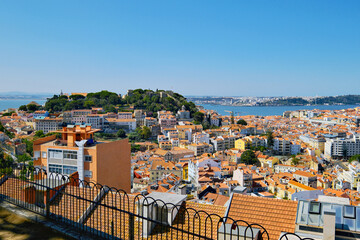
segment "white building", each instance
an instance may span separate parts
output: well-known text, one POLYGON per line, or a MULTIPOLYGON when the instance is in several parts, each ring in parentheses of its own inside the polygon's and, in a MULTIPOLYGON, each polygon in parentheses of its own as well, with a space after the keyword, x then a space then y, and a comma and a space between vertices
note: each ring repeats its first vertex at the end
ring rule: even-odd
POLYGON ((340 139, 327 139, 327 140, 325 144, 325 148, 324 153, 326 157, 331 157, 338 158, 349 157, 358 154, 360 154, 360 138, 355 136, 353 138, 349 138, 345 139, 344 138, 340 139))
POLYGON ((50 132, 60 130, 62 127, 61 123, 62 125, 63 119, 61 118, 56 118, 44 117, 40 117, 34 120, 35 124, 35 131, 39 131, 42 130, 45 134, 50 132))
POLYGON ((99 129, 103 129, 104 127, 104 121, 105 123, 104 115, 96 114, 91 114, 86 117, 86 122, 87 124, 91 124, 92 128, 99 129))

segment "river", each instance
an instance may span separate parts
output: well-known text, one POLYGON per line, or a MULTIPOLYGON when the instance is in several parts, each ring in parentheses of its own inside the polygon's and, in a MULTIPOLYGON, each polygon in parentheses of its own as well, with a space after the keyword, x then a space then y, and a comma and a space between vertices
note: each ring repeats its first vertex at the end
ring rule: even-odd
POLYGON ((43 99, 34 99, 36 100, 28 99, 0 99, 0 111, 5 110, 9 108, 17 108, 21 106, 22 105, 26 105, 33 101, 37 102, 38 104, 42 105, 47 101, 43 99))
POLYGON ((206 109, 211 110, 216 110, 219 114, 224 115, 230 115, 230 113, 225 111, 233 111, 235 116, 240 115, 252 115, 263 116, 282 115, 284 111, 307 110, 312 110, 316 109, 325 110, 338 110, 352 108, 359 107, 359 105, 322 105, 300 106, 252 106, 254 107, 248 106, 226 106, 222 105, 204 104, 199 104, 206 109))

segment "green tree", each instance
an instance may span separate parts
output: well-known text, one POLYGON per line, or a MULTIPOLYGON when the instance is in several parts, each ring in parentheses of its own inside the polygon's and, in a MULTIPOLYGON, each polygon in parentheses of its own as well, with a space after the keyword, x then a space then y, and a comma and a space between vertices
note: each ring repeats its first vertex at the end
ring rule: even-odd
POLYGON ((244 126, 248 124, 247 123, 244 119, 241 119, 237 121, 237 124, 244 125, 244 126))
POLYGON ((14 138, 15 136, 15 134, 11 132, 4 127, 0 121, 0 131, 4 132, 9 138, 14 138))
POLYGON ((29 112, 33 112, 37 110, 38 110, 38 106, 35 104, 29 104, 28 103, 27 108, 29 112))
POLYGON ((123 129, 119 129, 116 134, 117 137, 120 138, 126 138, 126 133, 123 129))
POLYGON ((360 154, 356 154, 358 155, 353 155, 353 156, 349 158, 349 162, 351 163, 353 161, 359 161, 360 163, 360 154))
POLYGON ((33 142, 27 139, 22 139, 22 143, 26 144, 26 152, 31 156, 33 156, 33 142))
POLYGON ((299 159, 294 156, 293 156, 291 160, 291 164, 295 166, 299 164, 300 160, 301 159, 299 159))
POLYGON ((74 100, 78 100, 85 99, 85 96, 77 94, 73 95, 72 95, 68 98, 74 100))
POLYGON ((20 111, 28 111, 27 106, 25 105, 21 105, 19 108, 20 111))
POLYGON ((140 150, 140 145, 138 145, 132 144, 131 147, 131 152, 136 152, 140 150))
POLYGON ((2 114, 2 116, 10 116, 14 113, 16 112, 12 111, 11 112, 7 112, 2 114))
POLYGON ((5 174, 11 174, 13 170, 12 171, 13 167, 14 161, 10 155, 5 155, 3 151, 0 148, 0 175, 5 174))
POLYGON ((204 114, 201 112, 196 112, 193 117, 194 123, 199 124, 203 122, 204 118, 204 114))
POLYGON ((256 156, 255 155, 254 151, 250 150, 248 150, 244 151, 241 155, 240 159, 240 163, 245 163, 247 165, 257 165, 259 162, 256 156))
POLYGON ((145 140, 149 139, 151 136, 151 129, 149 127, 143 126, 145 127, 142 127, 140 134, 141 138, 145 140))
POLYGON ((44 130, 40 130, 35 132, 35 137, 41 138, 46 136, 45 135, 43 131, 44 130))
POLYGON ((273 147, 274 141, 273 133, 270 129, 269 132, 268 130, 266 134, 267 138, 267 141, 268 147, 271 147, 269 148, 273 147))
POLYGON ((24 155, 19 155, 17 156, 18 162, 23 163, 27 162, 27 161, 31 160, 31 157, 27 154, 22 154, 24 155))
POLYGON ((203 130, 209 129, 211 126, 209 122, 205 120, 202 122, 203 130))
POLYGON ((141 140, 141 138, 140 134, 136 131, 134 132, 132 132, 128 134, 129 141, 133 142, 137 142, 141 140))

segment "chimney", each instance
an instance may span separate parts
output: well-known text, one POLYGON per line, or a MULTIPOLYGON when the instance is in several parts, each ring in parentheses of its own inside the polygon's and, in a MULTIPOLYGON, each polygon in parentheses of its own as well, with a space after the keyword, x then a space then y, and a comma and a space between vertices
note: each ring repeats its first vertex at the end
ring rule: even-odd
POLYGON ((326 210, 325 212, 324 210, 324 215, 323 220, 324 218, 323 235, 323 240, 335 240, 335 210, 326 210))

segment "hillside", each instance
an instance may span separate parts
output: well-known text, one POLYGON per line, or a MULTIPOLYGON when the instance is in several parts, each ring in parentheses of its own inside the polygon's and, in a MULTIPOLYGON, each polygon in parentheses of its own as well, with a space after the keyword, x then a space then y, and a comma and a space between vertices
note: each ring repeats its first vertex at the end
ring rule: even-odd
POLYGON ((186 98, 179 94, 171 91, 157 90, 156 91, 150 90, 137 89, 135 90, 129 90, 127 94, 123 97, 113 92, 105 91, 90 93, 85 97, 81 95, 61 96, 55 95, 45 103, 45 109, 51 112, 67 111, 77 109, 89 109, 92 107, 102 107, 105 112, 114 112, 132 109, 142 109, 149 113, 156 115, 156 112, 160 110, 167 110, 175 113, 177 111, 184 105, 186 109, 190 111, 192 114, 196 112, 195 104, 186 100, 186 98))

